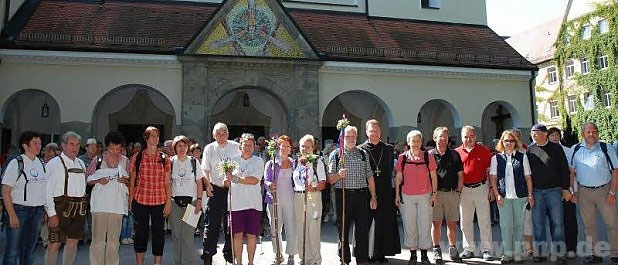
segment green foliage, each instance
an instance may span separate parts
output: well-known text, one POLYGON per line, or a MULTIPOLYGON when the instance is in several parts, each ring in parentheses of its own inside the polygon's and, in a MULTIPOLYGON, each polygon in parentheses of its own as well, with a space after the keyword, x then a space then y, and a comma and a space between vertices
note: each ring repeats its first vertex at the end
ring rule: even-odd
POLYGON ((563 88, 556 91, 552 98, 563 98, 560 101, 561 121, 565 134, 565 140, 574 141, 579 135, 579 124, 588 121, 596 122, 600 131, 600 138, 605 141, 612 142, 618 137, 618 69, 617 65, 618 51, 618 0, 610 0, 603 4, 596 5, 595 11, 563 24, 555 44, 556 51, 554 60, 557 66, 559 81, 563 88), (566 62, 572 59, 581 60, 588 59, 589 71, 586 75, 577 70, 574 79, 577 86, 565 87, 563 78, 566 62), (585 110, 581 103, 582 95, 588 91, 594 98, 594 109, 585 110), (567 95, 573 95, 577 96, 576 112, 570 115, 566 110, 566 103, 567 95), (607 19, 609 26, 609 32, 601 34, 596 22, 600 19, 607 19), (589 39, 584 40, 581 33, 584 26, 592 25, 592 33, 589 39), (598 59, 602 54, 607 56, 609 67, 605 69, 600 69, 598 59), (611 107, 607 108, 603 106, 602 97, 607 92, 611 93, 611 107), (564 41, 568 37, 569 41, 564 41))

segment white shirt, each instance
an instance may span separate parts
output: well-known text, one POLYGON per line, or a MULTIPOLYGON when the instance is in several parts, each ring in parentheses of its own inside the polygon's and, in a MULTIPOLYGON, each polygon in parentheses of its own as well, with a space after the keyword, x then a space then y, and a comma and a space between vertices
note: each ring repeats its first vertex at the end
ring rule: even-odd
POLYGON ((293 174, 294 188, 295 191, 305 191, 305 184, 307 176, 309 177, 310 181, 312 187, 317 187, 319 181, 326 181, 326 177, 325 168, 323 162, 318 158, 316 167, 317 169, 317 180, 314 171, 314 167, 312 163, 309 163, 305 166, 299 163, 294 170, 293 174))
POLYGON ((57 156, 49 161, 46 165, 46 168, 48 180, 46 190, 46 211, 49 217, 56 215, 54 197, 56 197, 64 195, 65 174, 65 170, 60 159, 64 160, 67 169, 76 168, 83 169, 85 173, 69 173, 69 181, 67 189, 67 195, 70 197, 81 197, 85 196, 86 182, 85 172, 86 168, 83 161, 78 158, 72 160, 63 153, 59 156, 57 156))
POLYGON ((184 161, 180 161, 177 156, 173 156, 170 161, 173 161, 172 168, 171 176, 172 186, 172 196, 191 196, 195 200, 197 197, 197 187, 196 180, 200 179, 204 177, 204 171, 201 169, 199 161, 195 160, 196 166, 195 174, 193 172, 193 168, 191 162, 191 157, 187 156, 184 161))
MULTIPOLYGON (((514 178, 514 174, 512 162, 512 155, 506 155, 505 179, 506 199, 517 199, 518 197, 516 193, 514 178)), ((526 154, 524 152, 523 157, 523 166, 524 176, 527 176, 531 175, 530 165, 526 154)), ((497 176, 497 159, 495 154, 491 161, 490 171, 490 175, 497 176)), ((504 155, 502 152, 496 155, 504 155)))
POLYGON ((210 172, 210 180, 211 184, 221 187, 225 186, 224 185, 224 181, 225 177, 223 172, 219 172, 218 167, 220 162, 226 159, 233 159, 241 155, 240 144, 233 141, 228 140, 224 148, 220 147, 216 141, 215 141, 205 146, 203 153, 201 166, 204 171, 210 172))
MULTIPOLYGON (((262 201, 261 186, 259 182, 257 184, 251 185, 236 183, 232 183, 231 186, 232 206, 228 206, 228 210, 237 211, 252 209, 262 211, 262 201)), ((248 159, 245 159, 239 156, 234 159, 240 165, 231 173, 235 176, 244 177, 254 177, 260 180, 263 178, 264 170, 264 163, 262 159, 256 156, 253 156, 248 159)))
MULTIPOLYGON (((117 181, 121 177, 128 179, 128 175, 126 167, 128 158, 124 156, 121 156, 118 166, 114 171, 115 173, 107 177, 109 181, 108 183, 104 185, 97 183, 94 186, 91 194, 90 205, 92 213, 100 212, 105 213, 123 214, 124 215, 128 213, 128 187, 124 184, 117 181)), ((104 160, 103 160, 99 169, 92 176, 99 174, 105 169, 110 169, 104 160)), ((96 163, 96 159, 90 162, 96 163)), ((89 181, 91 176, 89 176, 89 181)))
POLYGON ((45 174, 43 162, 36 156, 32 161, 24 154, 22 154, 24 175, 19 176, 21 172, 18 172, 18 163, 17 159, 12 159, 8 164, 4 172, 4 176, 2 178, 2 184, 12 187, 11 193, 12 201, 15 204, 26 206, 43 206, 45 203, 45 192, 47 184, 47 175, 45 174), (24 192, 26 192, 26 199, 24 202, 24 192), (28 179, 28 183, 26 187, 26 177, 28 179))

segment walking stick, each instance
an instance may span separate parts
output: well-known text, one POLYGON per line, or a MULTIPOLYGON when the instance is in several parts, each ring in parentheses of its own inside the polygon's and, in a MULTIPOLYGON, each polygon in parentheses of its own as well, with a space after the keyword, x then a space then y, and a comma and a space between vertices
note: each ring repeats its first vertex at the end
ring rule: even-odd
MULTIPOLYGON (((304 200, 304 204, 303 233, 302 256, 302 260, 301 264, 304 265, 306 260, 305 261, 306 245, 306 233, 307 229, 306 225, 307 213, 307 206, 308 192, 309 192, 307 188, 310 184, 309 179, 308 169, 307 166, 305 171, 306 173, 305 187, 304 200)), ((305 161, 305 167, 306 165, 307 161, 306 163, 305 161)))
POLYGON ((232 254, 232 264, 235 264, 235 250, 233 229, 232 210, 231 212, 232 202, 232 186, 230 182, 230 186, 228 190, 228 203, 230 210, 228 211, 229 217, 229 225, 228 229, 229 229, 231 246, 232 254))
MULTIPOLYGON (((281 246, 280 247, 279 234, 278 208, 277 191, 276 189, 272 192, 273 198, 273 215, 275 230, 274 228, 275 233, 270 237, 274 237, 275 243, 275 265, 278 265, 282 263, 281 246)), ((268 141, 268 153, 271 155, 273 180, 276 184, 275 173, 275 156, 276 144, 275 139, 268 141)))
MULTIPOLYGON (((341 234, 341 264, 345 264, 345 249, 349 248, 349 245, 347 244, 344 245, 345 241, 344 240, 347 235, 345 228, 345 209, 346 205, 345 201, 345 180, 342 180, 342 197, 341 234)), ((341 169, 345 169, 345 157, 344 148, 345 128, 349 125, 349 121, 343 113, 342 119, 337 122, 337 129, 341 131, 339 141, 339 153, 340 157, 341 169)), ((346 175, 347 178, 347 172, 346 175)))

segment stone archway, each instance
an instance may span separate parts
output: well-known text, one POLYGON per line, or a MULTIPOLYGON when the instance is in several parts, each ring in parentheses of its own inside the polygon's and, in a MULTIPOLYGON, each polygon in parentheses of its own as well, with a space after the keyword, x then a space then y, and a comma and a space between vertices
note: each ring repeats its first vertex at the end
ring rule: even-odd
POLYGON ((269 93, 264 89, 257 87, 243 87, 232 91, 221 97, 214 106, 212 112, 210 119, 213 123, 222 122, 226 124, 230 132, 230 139, 238 137, 245 132, 253 133, 256 137, 263 136, 268 136, 271 132, 278 134, 286 132, 288 128, 288 117, 286 109, 279 99, 269 93))
POLYGON ((379 98, 374 94, 364 91, 356 91, 348 91, 341 94, 331 100, 324 111, 322 118, 322 135, 325 140, 330 139, 336 141, 339 133, 336 129, 336 122, 345 114, 350 121, 351 125, 355 126, 359 129, 358 138, 358 144, 362 143, 367 138, 364 132, 366 120, 375 119, 380 123, 382 130, 382 135, 383 141, 389 141, 389 129, 392 122, 392 117, 388 106, 379 98))
POLYGON ((482 142, 488 146, 493 147, 493 140, 498 139, 503 131, 514 127, 519 128, 522 126, 518 111, 510 104, 503 101, 496 101, 489 104, 485 109, 482 116, 481 125, 481 135, 477 135, 477 140, 482 142))
POLYGON ((433 139, 433 130, 438 127, 445 127, 449 128, 449 133, 452 143, 456 144, 460 142, 458 129, 462 127, 459 113, 451 103, 441 99, 433 99, 424 104, 417 115, 417 129, 421 131, 425 142, 433 139))
POLYGON ((42 134, 42 141, 44 145, 50 142, 59 142, 61 133, 61 110, 56 100, 48 93, 40 90, 32 89, 26 89, 17 92, 9 97, 5 103, 2 112, 4 115, 3 119, 2 142, 2 151, 11 145, 15 145, 18 141, 20 134, 25 131, 34 131, 42 134))
POLYGON ((163 94, 151 87, 135 84, 137 85, 126 85, 113 89, 102 97, 97 103, 93 112, 92 135, 101 140, 110 131, 119 131, 124 134, 128 142, 142 142, 142 133, 146 126, 153 125, 157 127, 161 130, 160 140, 171 139, 175 134, 175 114, 173 106, 170 102, 163 94))

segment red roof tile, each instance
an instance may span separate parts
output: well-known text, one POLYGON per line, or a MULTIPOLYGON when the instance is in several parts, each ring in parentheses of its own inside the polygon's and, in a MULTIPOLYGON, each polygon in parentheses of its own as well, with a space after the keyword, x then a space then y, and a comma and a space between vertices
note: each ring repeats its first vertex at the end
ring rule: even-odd
MULTIPOLYGON (((516 69, 534 69, 535 67, 521 56, 487 26, 470 25, 384 18, 367 17, 360 14, 292 9, 287 12, 323 59, 395 63, 444 65, 516 69)), ((213 14, 217 7, 212 5, 182 2, 125 2, 108 0, 103 3, 60 0, 41 0, 14 43, 7 47, 32 49, 88 50, 155 53, 172 53, 173 47, 187 47, 213 14)))

